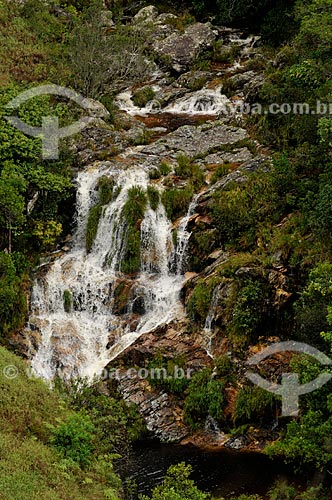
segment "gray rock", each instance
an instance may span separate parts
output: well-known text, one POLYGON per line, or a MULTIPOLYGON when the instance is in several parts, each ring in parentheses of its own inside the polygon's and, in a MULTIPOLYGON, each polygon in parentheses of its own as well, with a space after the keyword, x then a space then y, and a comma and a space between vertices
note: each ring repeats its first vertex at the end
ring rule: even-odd
POLYGON ((90 116, 97 118, 103 119, 107 119, 108 118, 110 114, 102 103, 91 98, 84 98, 82 102, 82 107, 83 107, 89 112, 90 116))
POLYGON ((195 23, 187 28, 183 34, 175 33, 172 34, 163 40, 156 43, 155 50, 158 56, 172 69, 179 73, 186 71, 204 49, 209 48, 216 37, 216 33, 210 24, 195 23))
POLYGON ((133 24, 140 24, 150 22, 152 22, 156 20, 159 14, 158 10, 155 6, 151 5, 148 6, 143 8, 134 16, 133 20, 133 24))
POLYGON ((231 163, 241 163, 246 162, 252 159, 254 157, 246 147, 240 149, 236 149, 232 152, 228 152, 215 154, 211 154, 205 157, 205 164, 220 164, 228 162, 231 163))
POLYGON ((213 124, 196 127, 187 125, 179 128, 165 137, 158 140, 154 143, 142 149, 142 153, 146 154, 163 155, 169 155, 175 157, 180 151, 191 158, 199 154, 206 155, 212 149, 217 149, 221 146, 227 144, 232 144, 243 139, 247 136, 247 132, 243 129, 222 124, 219 122, 214 122, 213 124))

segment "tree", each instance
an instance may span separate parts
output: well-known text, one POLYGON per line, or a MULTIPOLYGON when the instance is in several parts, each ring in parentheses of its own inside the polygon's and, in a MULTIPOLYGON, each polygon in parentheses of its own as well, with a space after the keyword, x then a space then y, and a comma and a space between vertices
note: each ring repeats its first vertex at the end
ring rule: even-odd
POLYGON ((73 31, 68 44, 68 51, 69 65, 72 72, 74 86, 86 96, 98 98, 105 93, 107 86, 129 79, 133 82, 147 74, 148 68, 144 53, 144 38, 140 32, 129 26, 118 26, 112 30, 105 25, 105 11, 100 0, 95 0, 91 5, 84 9, 82 15, 76 19, 73 31))

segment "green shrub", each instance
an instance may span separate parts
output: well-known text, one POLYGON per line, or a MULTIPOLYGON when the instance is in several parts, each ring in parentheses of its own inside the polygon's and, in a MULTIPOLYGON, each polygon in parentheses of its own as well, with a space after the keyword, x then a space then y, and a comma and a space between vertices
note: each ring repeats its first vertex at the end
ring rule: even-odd
POLYGON ((0 252, 0 333, 6 335, 11 332, 23 327, 26 319, 27 311, 27 304, 25 295, 25 291, 27 291, 29 284, 24 282, 27 278, 18 276, 17 273, 14 260, 14 255, 10 255, 4 252, 0 252))
POLYGON ((217 372, 217 377, 226 379, 228 381, 232 379, 234 374, 234 366, 229 356, 225 355, 223 355, 215 359, 215 365, 217 372))
POLYGON ((191 294, 187 304, 187 311, 190 317, 195 321, 203 322, 205 320, 211 305, 211 303, 213 292, 219 281, 219 280, 214 278, 208 281, 202 279, 198 281, 192 293, 191 294))
POLYGON ((233 294, 229 297, 227 307, 230 313, 231 318, 227 326, 227 330, 228 334, 235 345, 247 344, 255 340, 262 326, 268 308, 269 286, 267 283, 261 282, 258 278, 254 279, 251 278, 235 284, 233 288, 233 294))
MULTIPOLYGON (((176 465, 173 465, 168 469, 167 474, 162 484, 153 489, 151 500, 208 500, 209 495, 200 491, 195 485, 193 480, 188 479, 193 468, 183 462, 176 465)), ((140 495, 138 500, 150 500, 146 495, 140 495)))
POLYGON ((237 424, 261 422, 262 423, 265 419, 271 419, 275 417, 276 405, 274 396, 270 393, 258 387, 245 387, 240 389, 237 397, 234 421, 237 424))
POLYGON ((296 491, 294 487, 287 484, 287 482, 283 481, 278 481, 269 491, 269 500, 292 500, 294 499, 296 495, 296 491))
POLYGON ((208 414, 219 422, 223 420, 223 410, 225 401, 224 392, 224 384, 220 381, 211 379, 212 372, 210 368, 206 368, 193 375, 186 393, 187 394, 184 403, 184 418, 186 423, 194 429, 201 427, 204 423, 208 414))
POLYGON ((181 356, 176 356, 172 358, 168 358, 161 353, 157 353, 149 364, 148 367, 151 374, 151 369, 154 376, 149 378, 149 381, 152 386, 159 387, 170 393, 179 395, 183 394, 189 383, 186 371, 186 359, 181 356), (185 376, 179 376, 183 374, 185 376))
POLYGON ((252 495, 248 495, 244 494, 237 497, 233 497, 229 500, 263 500, 263 498, 259 495, 254 494, 252 495))
POLYGON ((66 421, 54 430, 51 442, 56 449, 66 458, 69 458, 83 467, 87 466, 90 462, 93 448, 93 436, 94 426, 88 416, 83 414, 78 413, 68 417, 66 421))
POLYGON ((152 87, 148 86, 140 89, 135 92, 132 98, 133 101, 136 106, 140 108, 144 108, 148 103, 154 99, 156 94, 152 87))

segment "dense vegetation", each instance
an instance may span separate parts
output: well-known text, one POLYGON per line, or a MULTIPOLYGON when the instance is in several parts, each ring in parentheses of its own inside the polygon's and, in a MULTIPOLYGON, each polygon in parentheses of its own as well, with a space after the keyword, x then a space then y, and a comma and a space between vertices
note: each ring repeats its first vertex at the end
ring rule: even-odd
POLYGON ((28 376, 26 364, 1 346, 0 351, 0 382, 1 386, 0 425, 1 456, 0 477, 0 487, 1 497, 9 500, 35 499, 40 497, 51 500, 67 499, 69 490, 71 499, 86 499, 107 498, 116 500, 121 489, 121 482, 113 470, 112 460, 116 453, 116 447, 108 441, 108 448, 104 447, 103 420, 115 421, 119 433, 126 433, 124 415, 121 402, 105 397, 106 404, 101 395, 89 403, 93 409, 87 407, 87 403, 78 407, 77 411, 72 410, 76 405, 75 400, 66 393, 61 394, 55 390, 51 390, 41 381, 28 376))

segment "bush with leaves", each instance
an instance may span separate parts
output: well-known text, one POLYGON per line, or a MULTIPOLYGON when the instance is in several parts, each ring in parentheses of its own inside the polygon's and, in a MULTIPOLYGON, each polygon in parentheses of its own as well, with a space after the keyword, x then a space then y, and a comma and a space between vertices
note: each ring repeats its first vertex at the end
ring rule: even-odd
POLYGON ((139 496, 140 500, 166 500, 208 500, 209 495, 201 491, 195 486, 194 481, 189 478, 192 468, 191 466, 182 462, 169 468, 166 476, 162 484, 154 489, 150 498, 144 495, 139 496))
POLYGON ((91 456, 93 449, 93 438, 94 426, 89 416, 83 413, 77 413, 68 417, 66 421, 54 430, 51 442, 54 447, 66 458, 70 459, 77 463, 82 467, 89 465, 91 461, 91 456))

